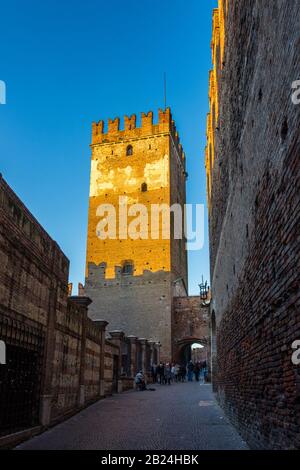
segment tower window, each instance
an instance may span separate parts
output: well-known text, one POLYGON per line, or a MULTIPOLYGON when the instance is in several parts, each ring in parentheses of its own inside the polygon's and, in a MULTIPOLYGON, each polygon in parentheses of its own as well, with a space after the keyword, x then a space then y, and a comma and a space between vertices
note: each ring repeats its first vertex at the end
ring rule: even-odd
POLYGON ((141 191, 143 192, 147 192, 148 187, 147 189, 147 183, 143 182, 145 183, 142 183, 141 187, 141 191))
POLYGON ((128 145, 126 149, 126 156, 132 156, 133 154, 133 149, 132 145, 128 145))
POLYGON ((122 269, 122 274, 128 275, 132 275, 133 273, 133 263, 129 261, 125 261, 123 264, 122 269))

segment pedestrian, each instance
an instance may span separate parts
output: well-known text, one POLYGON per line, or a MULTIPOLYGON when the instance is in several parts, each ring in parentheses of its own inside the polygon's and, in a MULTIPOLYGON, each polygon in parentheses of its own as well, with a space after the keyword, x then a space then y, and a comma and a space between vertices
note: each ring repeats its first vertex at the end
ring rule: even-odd
POLYGON ((175 369, 176 371, 175 366, 175 364, 172 364, 171 367, 171 379, 173 383, 175 380, 175 369))
POLYGON ((175 381, 177 382, 179 381, 180 367, 178 363, 176 363, 175 366, 175 381))
POLYGON ((194 365, 192 360, 191 359, 187 365, 187 367, 188 381, 191 382, 193 381, 193 379, 194 365))
POLYGON ((160 363, 157 371, 159 379, 159 383, 162 385, 164 382, 164 364, 162 363, 160 363))
POLYGON ((186 374, 186 367, 183 365, 181 365, 179 371, 179 379, 181 382, 185 382, 186 374))
POLYGON ((135 382, 137 389, 141 391, 146 390, 146 386, 145 379, 144 375, 142 371, 140 371, 136 374, 135 378, 135 382))
POLYGON ((167 363, 164 368, 164 383, 170 385, 171 385, 171 365, 168 363, 167 363))
POLYGON ((157 380, 159 384, 160 382, 160 372, 161 366, 162 365, 158 364, 156 370, 157 376, 157 380))
POLYGON ((207 362, 206 359, 203 363, 203 372, 204 382, 207 382, 208 370, 207 366, 207 362))
POLYGON ((157 365, 154 363, 153 362, 151 369, 152 383, 156 383, 157 381, 157 365))
POLYGON ((194 366, 194 373, 196 381, 199 382, 200 369, 200 365, 198 361, 194 366))

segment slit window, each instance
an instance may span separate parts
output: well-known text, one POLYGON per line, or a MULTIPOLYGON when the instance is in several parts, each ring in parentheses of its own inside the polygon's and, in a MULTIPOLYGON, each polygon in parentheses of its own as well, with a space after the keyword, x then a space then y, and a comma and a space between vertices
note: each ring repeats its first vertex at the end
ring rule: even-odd
POLYGON ((133 273, 133 264, 134 263, 130 262, 127 261, 123 263, 122 270, 122 274, 127 275, 132 275, 133 273))
POLYGON ((133 154, 133 149, 132 145, 128 145, 126 149, 126 156, 132 156, 133 154))

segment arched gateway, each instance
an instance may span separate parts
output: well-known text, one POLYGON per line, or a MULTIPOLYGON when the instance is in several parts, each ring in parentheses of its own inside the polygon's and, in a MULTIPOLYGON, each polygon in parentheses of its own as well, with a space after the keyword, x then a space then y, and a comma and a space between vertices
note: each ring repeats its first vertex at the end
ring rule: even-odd
POLYGON ((210 346, 209 323, 209 306, 204 306, 199 296, 190 296, 188 297, 178 297, 174 298, 173 332, 172 336, 173 340, 173 360, 181 364, 186 364, 192 357, 192 345, 197 344, 202 346, 201 356, 200 357, 210 362, 210 346))
POLYGON ((196 337, 187 337, 183 338, 177 342, 176 347, 174 358, 174 362, 181 364, 185 364, 191 359, 204 361, 208 359, 209 355, 209 351, 210 343, 207 337, 200 338, 196 337), (193 354, 193 346, 198 345, 201 350, 201 354, 193 354))

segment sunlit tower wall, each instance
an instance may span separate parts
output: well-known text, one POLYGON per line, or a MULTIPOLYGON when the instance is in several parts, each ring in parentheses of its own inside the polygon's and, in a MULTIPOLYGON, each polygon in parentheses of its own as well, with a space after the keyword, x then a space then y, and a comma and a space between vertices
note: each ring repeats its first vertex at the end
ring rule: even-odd
MULTIPOLYGON (((175 239, 173 230, 174 218, 171 212, 169 216, 171 239, 164 239, 162 233, 162 218, 160 218, 159 230, 151 235, 151 205, 156 204, 180 204, 183 213, 186 200, 186 172, 185 157, 170 109, 158 110, 158 123, 153 123, 153 112, 141 113, 141 127, 136 127, 136 115, 124 118, 124 128, 120 130, 120 119, 108 120, 108 127, 105 133, 103 120, 92 124, 91 165, 85 288, 86 293, 93 301, 90 308, 90 316, 94 319, 104 319, 109 321, 109 330, 117 329, 141 338, 147 338, 161 343, 161 357, 170 360, 172 355, 172 315, 173 297, 179 295, 187 295, 187 255, 185 239, 175 239), (139 239, 125 238, 119 232, 119 197, 127 198, 128 210, 134 204, 142 204, 147 207, 148 218, 147 229, 143 230, 139 239), (112 204, 116 209, 117 230, 115 239, 100 239, 97 234, 97 226, 100 220, 97 210, 101 204, 112 204)), ((135 219, 137 215, 128 217, 128 224, 135 219)), ((182 217, 182 228, 185 221, 182 217)))

